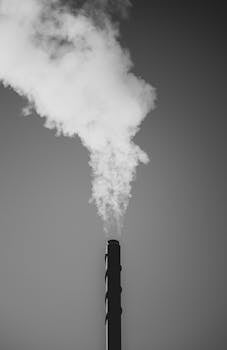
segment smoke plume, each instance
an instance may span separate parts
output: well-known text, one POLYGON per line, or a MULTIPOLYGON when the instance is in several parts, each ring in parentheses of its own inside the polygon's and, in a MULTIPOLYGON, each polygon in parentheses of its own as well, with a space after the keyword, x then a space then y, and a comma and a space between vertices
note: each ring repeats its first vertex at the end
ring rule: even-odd
POLYGON ((139 128, 141 122, 153 107, 155 95, 152 87, 131 72, 133 65, 128 52, 119 45, 119 30, 115 20, 119 16, 126 16, 130 3, 126 0, 89 0, 85 1, 45 0, 0 0, 0 79, 5 86, 10 86, 19 94, 27 98, 28 103, 23 112, 28 115, 34 110, 45 119, 45 127, 57 129, 57 133, 74 138, 77 134, 90 152, 90 165, 92 169, 92 200, 96 203, 99 215, 103 218, 106 231, 110 230, 110 226, 115 223, 120 230, 121 220, 127 207, 136 168, 139 162, 148 163, 148 157, 132 140, 139 128))

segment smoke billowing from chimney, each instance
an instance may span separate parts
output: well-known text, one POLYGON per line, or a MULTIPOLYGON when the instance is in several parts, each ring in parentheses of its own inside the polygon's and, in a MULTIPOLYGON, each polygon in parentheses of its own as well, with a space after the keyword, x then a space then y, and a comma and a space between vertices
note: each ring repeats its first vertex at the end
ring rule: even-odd
POLYGON ((121 219, 127 207, 131 189, 131 183, 135 175, 135 169, 139 162, 148 163, 148 156, 131 140, 139 128, 141 122, 146 116, 153 106, 155 97, 153 88, 131 72, 133 65, 128 52, 120 46, 118 39, 119 31, 115 20, 117 16, 126 16, 130 1, 90 0, 85 1, 59 0, 0 0, 0 79, 5 86, 10 86, 19 94, 27 98, 28 104, 24 110, 24 114, 30 114, 33 109, 45 120, 45 127, 57 129, 57 134, 61 134, 71 137, 78 135, 90 153, 90 165, 93 173, 92 192, 92 200, 96 203, 99 215, 103 218, 106 231, 110 231, 110 225, 117 225, 120 231, 121 219))

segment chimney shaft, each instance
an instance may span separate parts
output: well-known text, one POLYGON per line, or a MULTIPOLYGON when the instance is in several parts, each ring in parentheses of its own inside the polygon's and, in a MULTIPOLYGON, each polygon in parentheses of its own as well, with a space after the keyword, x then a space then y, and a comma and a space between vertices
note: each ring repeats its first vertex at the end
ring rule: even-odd
POLYGON ((121 350, 121 315, 122 311, 121 306, 121 281, 120 276, 121 272, 120 257, 120 245, 118 240, 111 240, 113 239, 107 241, 105 258, 106 264, 106 273, 105 277, 106 287, 106 296, 105 300, 106 304, 106 350, 121 350))

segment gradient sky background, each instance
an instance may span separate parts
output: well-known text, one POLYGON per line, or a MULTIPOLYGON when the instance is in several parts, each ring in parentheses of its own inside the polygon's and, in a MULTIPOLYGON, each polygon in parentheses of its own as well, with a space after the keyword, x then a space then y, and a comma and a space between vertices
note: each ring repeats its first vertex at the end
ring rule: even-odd
MULTIPOLYGON (((219 0, 210 4, 200 1, 150 1, 136 0, 132 9, 130 19, 122 24, 122 43, 130 49, 135 66, 135 72, 143 77, 157 89, 158 98, 156 110, 143 122, 142 127, 135 140, 152 158, 150 165, 139 167, 131 201, 127 212, 122 240, 122 308, 123 350, 206 350, 227 348, 227 339, 225 322, 227 286, 226 275, 226 113, 226 13, 219 0)), ((0 91, 0 344, 0 350, 100 350, 105 348, 104 261, 105 242, 101 221, 97 215, 95 205, 88 205, 91 189, 88 153, 79 140, 55 136, 54 132, 44 128, 42 119, 37 116, 23 117, 21 111, 26 102, 12 91, 1 86, 0 91)))

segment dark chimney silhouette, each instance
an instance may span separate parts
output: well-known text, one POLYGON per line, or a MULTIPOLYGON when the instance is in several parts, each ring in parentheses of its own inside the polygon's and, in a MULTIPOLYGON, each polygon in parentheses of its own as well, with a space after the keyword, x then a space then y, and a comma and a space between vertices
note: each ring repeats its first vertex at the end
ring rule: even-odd
POLYGON ((121 306, 121 281, 120 274, 121 276, 120 253, 120 245, 118 240, 111 240, 113 239, 107 241, 105 260, 106 262, 106 272, 105 276, 106 288, 106 295, 105 299, 106 305, 106 350, 121 350, 121 315, 122 311, 121 306))

